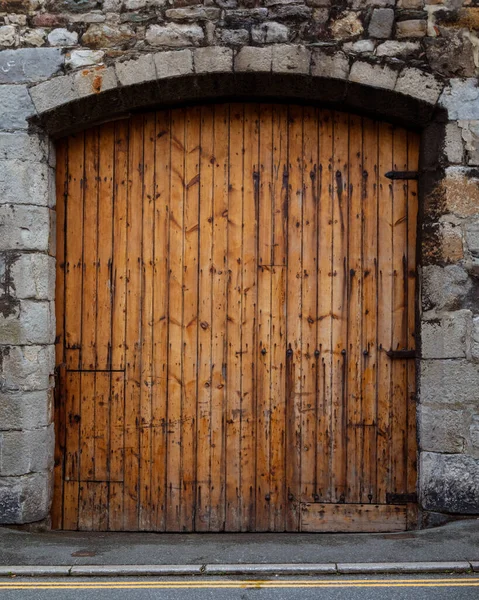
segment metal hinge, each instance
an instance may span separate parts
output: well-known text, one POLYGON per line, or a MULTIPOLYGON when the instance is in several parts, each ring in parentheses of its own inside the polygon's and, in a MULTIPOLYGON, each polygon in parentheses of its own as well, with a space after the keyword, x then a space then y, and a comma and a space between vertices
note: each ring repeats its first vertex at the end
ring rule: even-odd
POLYGON ((399 360, 402 359, 415 359, 416 357, 416 351, 414 350, 388 350, 390 351, 386 351, 386 355, 390 358, 394 360, 395 359, 399 360))
POLYGON ((386 493, 386 504, 400 504, 417 503, 418 499, 417 497, 417 493, 402 493, 404 494, 396 493, 386 493))
POLYGON ((386 175, 384 176, 392 180, 418 180, 418 171, 390 171, 384 174, 386 175))

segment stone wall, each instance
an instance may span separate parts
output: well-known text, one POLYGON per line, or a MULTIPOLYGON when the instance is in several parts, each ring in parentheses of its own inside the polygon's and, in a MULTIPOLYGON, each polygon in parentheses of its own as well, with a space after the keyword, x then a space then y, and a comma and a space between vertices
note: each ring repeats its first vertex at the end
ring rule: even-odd
POLYGON ((111 116, 137 103, 150 104, 184 98, 209 75, 219 77, 204 95, 223 89, 242 92, 242 75, 251 76, 249 94, 280 88, 284 96, 301 94, 299 82, 309 81, 309 94, 327 101, 367 111, 375 107, 379 115, 424 127, 421 164, 420 358, 418 362, 420 475, 419 486, 421 505, 426 511, 465 514, 479 512, 479 0, 215 0, 10 0, 0 0, 0 523, 26 523, 46 518, 49 510, 53 456, 52 399, 54 361, 55 159, 49 135, 55 131, 87 125, 100 105, 111 116), (267 76, 272 88, 261 86, 267 76))

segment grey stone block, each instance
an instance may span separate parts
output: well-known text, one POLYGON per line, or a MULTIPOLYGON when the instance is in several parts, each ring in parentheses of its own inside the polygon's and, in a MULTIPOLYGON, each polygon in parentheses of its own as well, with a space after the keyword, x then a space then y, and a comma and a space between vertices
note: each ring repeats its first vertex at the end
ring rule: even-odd
POLYGON ((464 146, 462 136, 462 131, 456 122, 451 122, 446 125, 446 132, 444 144, 444 153, 449 163, 455 164, 453 163, 459 164, 463 162, 464 154, 464 146))
POLYGON ((117 76, 120 83, 126 86, 140 83, 157 79, 156 78, 156 72, 153 55, 149 54, 140 56, 138 59, 126 61, 121 63, 117 63, 115 67, 117 76))
POLYGON ((477 514, 479 507, 479 460, 460 454, 446 454, 423 452, 420 455, 420 475, 421 505, 426 510, 452 513, 469 514, 477 514))
POLYGON ((233 68, 233 53, 231 49, 222 47, 209 47, 207 48, 199 48, 194 51, 194 68, 196 73, 227 72, 231 72, 233 68))
POLYGON ((0 51, 0 84, 9 83, 29 83, 38 82, 51 77, 61 71, 64 61, 64 57, 61 50, 56 48, 25 48, 21 49, 0 51))
POLYGON ((26 87, 22 85, 2 85, 0 88, 0 130, 14 130, 27 128, 27 119, 35 113, 35 108, 26 87))
POLYGON ((48 140, 43 136, 21 132, 10 133, 4 132, 0 132, 0 160, 21 160, 29 162, 47 162, 50 150, 48 140))
POLYGON ((422 314, 421 331, 421 356, 426 359, 437 358, 462 358, 466 357, 466 345, 468 341, 468 334, 472 327, 472 313, 468 310, 461 310, 444 314, 438 314, 434 311, 422 314))
POLYGON ((424 404, 431 404, 456 408, 462 408, 467 405, 476 405, 479 401, 479 365, 462 359, 450 360, 420 360, 420 401, 424 404))
POLYGON ((469 434, 470 411, 460 410, 453 410, 436 406, 420 405, 418 408, 418 436, 421 450, 425 451, 447 453, 460 453, 464 452, 469 434))
POLYGON ((312 52, 311 72, 313 76, 340 79, 347 79, 349 74, 349 61, 346 55, 341 52, 337 52, 334 54, 330 54, 318 49, 312 52))
POLYGON ((472 359, 479 362, 479 316, 475 316, 473 320, 472 330, 471 335, 471 346, 470 350, 472 359))
POLYGON ((401 73, 397 81, 395 89, 397 92, 417 98, 434 105, 438 100, 443 88, 443 83, 432 75, 415 68, 405 68, 401 73))
POLYGON ((400 57, 404 58, 419 52, 421 47, 419 42, 401 42, 394 40, 389 40, 382 43, 376 48, 376 55, 380 57, 384 56, 391 57, 400 57))
MULTIPOLYGON (((464 227, 466 243, 469 251, 474 257, 479 257, 479 219, 466 223, 464 227)), ((478 208, 478 214, 479 212, 479 206, 478 208)))
POLYGON ((27 254, 16 254, 11 266, 11 272, 12 286, 15 291, 15 297, 19 299, 54 300, 55 294, 55 259, 51 256, 41 253, 29 253, 27 254))
POLYGON ((104 51, 98 50, 80 49, 82 50, 73 50, 65 54, 65 65, 70 68, 74 69, 103 63, 104 51))
POLYGON ((0 391, 8 393, 19 391, 29 391, 48 390, 53 384, 53 377, 55 354, 53 345, 43 346, 0 346, 1 361, 0 362, 0 391))
POLYGON ((0 524, 18 524, 36 522, 45 519, 49 514, 52 496, 52 472, 49 470, 44 472, 27 475, 22 477, 0 478, 0 524))
POLYGON ((256 48, 258 47, 242 47, 239 51, 235 58, 234 65, 236 71, 241 72, 271 72, 272 66, 272 47, 256 48))
POLYGON ((460 308, 465 298, 472 288, 472 283, 466 270, 461 265, 447 265, 445 268, 437 265, 429 265, 422 268, 422 304, 424 310, 429 310, 433 308, 437 310, 456 310, 460 308))
POLYGON ((29 89, 33 102, 38 113, 42 113, 53 109, 63 104, 74 101, 78 98, 78 94, 75 88, 73 75, 68 75, 55 78, 36 85, 29 89))
POLYGON ((158 79, 173 77, 176 77, 193 73, 193 58, 191 50, 182 50, 178 51, 171 51, 161 52, 154 55, 154 60, 158 79))
POLYGON ((479 459, 479 413, 472 416, 469 428, 466 450, 467 453, 477 459, 479 459))
POLYGON ((247 29, 224 29, 217 32, 217 37, 221 42, 230 46, 244 46, 248 45, 250 33, 247 29))
POLYGON ((284 44, 272 46, 272 68, 273 72, 282 73, 296 73, 309 74, 310 72, 311 56, 311 51, 307 48, 303 46, 293 46, 284 44))
POLYGON ((37 250, 41 252, 48 252, 50 243, 50 210, 46 207, 27 206, 17 205, 0 205, 0 251, 5 250, 37 250))
POLYGON ((353 63, 349 77, 350 81, 384 89, 394 89, 398 76, 398 72, 385 65, 372 64, 362 61, 357 61, 353 63))
POLYGON ((269 22, 261 24, 255 25, 251 28, 251 33, 253 42, 261 44, 280 43, 287 43, 289 35, 289 28, 285 25, 275 22, 269 22))
POLYGON ((47 163, 39 163, 16 160, 5 160, 0 162, 0 204, 27 204, 41 206, 51 206, 52 202, 52 187, 54 190, 54 175, 47 163))
POLYGON ((374 38, 383 39, 388 39, 391 35, 394 22, 394 10, 390 8, 378 8, 373 10, 373 11, 368 30, 369 35, 374 38))
POLYGON ((71 76, 74 82, 74 94, 78 97, 86 97, 86 96, 98 94, 107 90, 116 88, 118 83, 114 67, 106 68, 104 65, 78 71, 71 76))
POLYGON ((75 31, 71 32, 64 28, 56 28, 51 31, 48 35, 48 41, 51 46, 75 46, 78 42, 78 35, 75 31))
POLYGON ((9 392, 5 391, 0 391, 0 430, 19 429, 30 429, 47 426, 52 422, 53 404, 53 390, 27 391, 14 390, 9 392))
POLYGON ((462 119, 460 120, 475 120, 479 119, 479 86, 477 80, 471 78, 466 79, 451 79, 449 84, 444 90, 440 98, 440 104, 448 110, 450 120, 462 119))
POLYGON ((0 313, 0 338, 3 344, 21 345, 36 344, 49 344, 54 343, 55 337, 55 328, 54 307, 52 302, 41 300, 20 300, 14 310, 6 312, 5 310, 0 313))
POLYGON ((167 25, 151 25, 146 32, 146 42, 152 46, 180 47, 189 46, 198 46, 204 39, 204 31, 198 24, 181 24, 171 23, 167 25))
POLYGON ((216 20, 220 17, 221 11, 218 7, 207 6, 196 5, 198 6, 187 6, 183 8, 166 9, 165 14, 166 18, 175 21, 187 21, 191 22, 209 20, 216 20))
POLYGON ((53 424, 46 427, 29 430, 23 430, 5 431, 0 434, 0 477, 7 477, 23 475, 31 473, 44 471, 53 467, 54 443, 54 428, 53 424))

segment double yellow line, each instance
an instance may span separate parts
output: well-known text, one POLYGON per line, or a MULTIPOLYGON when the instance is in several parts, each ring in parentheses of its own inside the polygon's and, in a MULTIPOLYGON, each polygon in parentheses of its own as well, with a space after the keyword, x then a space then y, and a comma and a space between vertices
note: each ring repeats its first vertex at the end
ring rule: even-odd
POLYGON ((194 589, 222 589, 275 588, 358 588, 407 587, 479 587, 479 577, 468 578, 408 579, 363 579, 301 580, 240 580, 236 581, 220 580, 164 581, 117 581, 99 582, 77 581, 62 581, 58 582, 44 581, 31 582, 27 581, 16 581, 0 582, 0 590, 38 590, 43 589, 50 590, 59 589, 63 590, 92 589, 194 589))

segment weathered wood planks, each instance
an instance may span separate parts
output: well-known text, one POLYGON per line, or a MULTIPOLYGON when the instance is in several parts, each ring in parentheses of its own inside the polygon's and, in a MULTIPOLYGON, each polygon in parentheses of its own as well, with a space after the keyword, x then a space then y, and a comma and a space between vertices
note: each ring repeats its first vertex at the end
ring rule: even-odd
POLYGON ((56 432, 54 526, 63 529, 171 531, 388 531, 407 527, 407 507, 386 505, 387 493, 413 493, 416 481, 415 362, 388 356, 387 351, 415 349, 417 181, 389 180, 388 170, 417 171, 419 144, 417 134, 358 116, 307 106, 237 103, 173 109, 138 115, 70 136, 58 143, 57 387, 55 405, 56 432))

